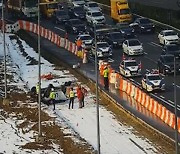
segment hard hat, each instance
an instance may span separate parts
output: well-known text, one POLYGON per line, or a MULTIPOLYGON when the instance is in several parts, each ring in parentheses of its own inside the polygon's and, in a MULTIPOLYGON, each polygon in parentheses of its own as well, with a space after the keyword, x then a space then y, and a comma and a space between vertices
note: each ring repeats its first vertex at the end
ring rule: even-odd
POLYGON ((51 88, 51 91, 54 91, 54 88, 51 88))

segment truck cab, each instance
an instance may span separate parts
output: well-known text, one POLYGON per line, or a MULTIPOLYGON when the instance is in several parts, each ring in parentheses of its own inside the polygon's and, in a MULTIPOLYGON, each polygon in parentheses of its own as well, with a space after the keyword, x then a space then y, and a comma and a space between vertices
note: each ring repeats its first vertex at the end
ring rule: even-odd
POLYGON ((41 0, 40 5, 40 9, 42 16, 47 18, 51 18, 54 12, 54 11, 58 10, 58 2, 55 0, 41 0))
POLYGON ((114 21, 119 22, 131 22, 132 18, 132 16, 127 0, 111 0, 111 17, 112 17, 114 21))

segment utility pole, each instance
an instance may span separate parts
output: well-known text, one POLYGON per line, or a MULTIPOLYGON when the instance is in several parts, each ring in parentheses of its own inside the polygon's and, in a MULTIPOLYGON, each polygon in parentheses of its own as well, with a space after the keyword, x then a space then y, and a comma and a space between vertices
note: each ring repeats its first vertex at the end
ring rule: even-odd
POLYGON ((38 112, 39 110, 38 114, 39 112, 38 116, 39 114, 38 121, 38 136, 40 137, 42 136, 41 127, 41 58, 40 43, 40 0, 38 0, 38 83, 39 87, 38 100, 38 112))
POLYGON ((175 112, 175 146, 176 154, 178 154, 178 130, 177 115, 177 103, 176 98, 177 94, 176 91, 177 93, 176 88, 176 58, 174 55, 174 104, 175 108, 174 106, 175 112))
POLYGON ((4 75, 5 87, 4 85, 5 91, 4 89, 5 92, 4 99, 7 99, 7 76, 6 72, 7 74, 6 69, 6 58, 7 60, 6 55, 6 48, 5 33, 5 21, 4 14, 5 0, 2 0, 2 24, 3 38, 3 44, 4 58, 4 75))
POLYGON ((95 68, 96 82, 96 102, 97 116, 97 144, 98 154, 100 154, 100 129, 99 114, 99 102, 98 87, 98 67, 97 52, 97 45, 96 30, 96 24, 94 24, 94 32, 95 46, 95 68))

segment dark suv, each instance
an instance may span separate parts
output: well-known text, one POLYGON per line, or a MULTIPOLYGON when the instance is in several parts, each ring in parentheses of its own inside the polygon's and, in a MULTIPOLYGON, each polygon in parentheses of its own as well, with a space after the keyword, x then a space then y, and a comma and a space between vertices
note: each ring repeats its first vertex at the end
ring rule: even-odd
MULTIPOLYGON (((159 59, 158 60, 157 66, 158 65, 159 72, 164 74, 164 75, 168 74, 172 74, 174 71, 174 56, 170 54, 165 54, 167 55, 161 55, 159 59)), ((180 72, 180 66, 178 62, 176 62, 176 72, 180 72)))
POLYGON ((122 46, 122 44, 124 41, 125 40, 122 33, 120 32, 112 32, 108 33, 105 37, 105 40, 113 47, 117 47, 122 46))
POLYGON ((69 13, 70 17, 74 17, 84 20, 86 18, 85 13, 86 15, 84 8, 81 6, 77 6, 75 7, 69 8, 69 13))
POLYGON ((176 58, 180 58, 180 47, 178 45, 174 44, 167 44, 169 45, 165 45, 162 52, 162 55, 171 54, 175 56, 176 58))
POLYGON ((65 23, 65 28, 68 33, 72 33, 76 34, 81 33, 86 31, 86 26, 81 20, 77 19, 71 19, 65 23))
POLYGON ((54 12, 52 16, 52 19, 54 23, 59 24, 57 23, 62 23, 68 21, 70 18, 68 14, 65 10, 58 10, 54 12))
POLYGON ((136 30, 141 33, 150 32, 154 32, 155 31, 155 27, 153 23, 147 18, 138 18, 131 24, 129 25, 133 28, 134 26, 136 30), (138 30, 137 28, 138 26, 138 30))

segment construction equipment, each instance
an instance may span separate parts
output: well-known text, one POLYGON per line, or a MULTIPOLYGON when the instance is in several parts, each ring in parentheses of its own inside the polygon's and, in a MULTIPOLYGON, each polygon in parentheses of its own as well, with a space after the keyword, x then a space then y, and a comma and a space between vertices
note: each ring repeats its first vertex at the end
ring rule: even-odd
POLYGON ((40 0, 40 7, 41 15, 44 17, 48 18, 52 17, 52 16, 54 12, 54 11, 58 10, 58 2, 55 0, 40 0))
POLYGON ((132 15, 129 7, 128 2, 127 0, 111 0, 111 15, 112 19, 116 22, 131 22, 132 18, 132 15))
POLYGON ((37 17, 38 15, 38 0, 8 0, 7 3, 8 1, 7 5, 8 9, 8 13, 10 13, 12 17, 25 18, 30 18, 37 17))

